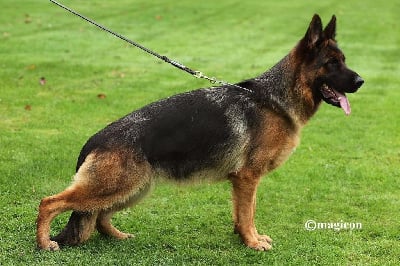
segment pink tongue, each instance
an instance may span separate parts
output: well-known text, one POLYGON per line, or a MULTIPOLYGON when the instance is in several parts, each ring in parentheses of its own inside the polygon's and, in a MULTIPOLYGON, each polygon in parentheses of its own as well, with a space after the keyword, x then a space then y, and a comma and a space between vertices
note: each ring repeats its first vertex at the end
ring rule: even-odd
POLYGON ((336 93, 339 99, 341 108, 343 109, 346 115, 349 115, 351 113, 351 109, 350 104, 347 98, 344 94, 338 93, 336 90, 336 93))

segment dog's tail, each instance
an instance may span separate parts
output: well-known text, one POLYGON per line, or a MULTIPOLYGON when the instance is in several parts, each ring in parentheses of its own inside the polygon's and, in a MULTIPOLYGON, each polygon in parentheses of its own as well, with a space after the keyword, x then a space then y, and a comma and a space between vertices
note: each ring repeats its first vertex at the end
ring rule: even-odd
POLYGON ((51 240, 55 241, 61 246, 67 245, 72 246, 77 245, 87 240, 95 229, 97 216, 98 216, 98 212, 83 212, 73 211, 65 228, 57 235, 51 238, 51 240))

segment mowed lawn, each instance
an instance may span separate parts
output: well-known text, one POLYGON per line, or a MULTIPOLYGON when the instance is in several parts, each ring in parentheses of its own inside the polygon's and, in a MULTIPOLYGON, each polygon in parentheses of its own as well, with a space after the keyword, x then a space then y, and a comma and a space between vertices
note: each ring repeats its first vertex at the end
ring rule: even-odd
MULTIPOLYGON (((211 85, 205 81, 196 79, 130 46, 64 11, 48 1, 24 1, 2 0, 0 15, 0 265, 315 265, 397 265, 400 260, 400 99, 400 3, 395 1, 235 1, 222 0, 182 1, 141 0, 101 1, 64 0, 64 3, 114 30, 190 67, 234 83, 258 75, 280 60, 304 35, 313 14, 319 12, 325 25, 334 13, 337 17, 337 39, 346 56, 346 63, 366 80, 358 93, 349 96, 353 113, 346 118, 342 110, 324 104, 302 132, 301 144, 286 164, 263 179, 258 191, 256 223, 260 232, 268 234, 274 239, 274 249, 268 252, 256 252, 245 247, 233 232, 231 217, 230 186, 228 182, 179 186, 161 182, 143 203, 114 215, 113 223, 122 230, 135 234, 135 239, 119 241, 96 234, 83 246, 66 248, 56 253, 36 250, 35 235, 37 209, 41 198, 61 191, 71 182, 80 148, 90 136, 112 121, 148 103, 177 93, 211 85), (309 225, 323 227, 306 231, 307 220, 309 225)), ((69 212, 58 217, 52 225, 52 234, 58 233, 68 221, 69 212)))

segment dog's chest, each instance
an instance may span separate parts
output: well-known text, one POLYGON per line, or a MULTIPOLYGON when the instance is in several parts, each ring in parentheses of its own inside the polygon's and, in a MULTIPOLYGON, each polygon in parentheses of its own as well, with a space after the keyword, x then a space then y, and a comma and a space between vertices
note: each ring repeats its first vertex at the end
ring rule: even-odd
POLYGON ((248 156, 249 165, 248 166, 262 173, 270 172, 285 162, 299 144, 300 140, 299 136, 300 134, 299 130, 283 117, 278 114, 272 112, 268 112, 264 116, 258 127, 254 131, 250 145, 248 156))

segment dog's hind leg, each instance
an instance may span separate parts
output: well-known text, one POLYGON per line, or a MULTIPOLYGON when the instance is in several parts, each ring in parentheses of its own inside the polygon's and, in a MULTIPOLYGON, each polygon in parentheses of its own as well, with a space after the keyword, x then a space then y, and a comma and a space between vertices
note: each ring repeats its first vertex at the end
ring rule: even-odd
POLYGON ((69 245, 77 245, 85 241, 90 237, 92 232, 94 231, 96 219, 98 215, 98 212, 83 212, 73 211, 65 228, 56 236, 51 238, 51 240, 56 241, 60 246, 69 245))
POLYGON ((118 235, 109 222, 112 214, 106 214, 105 210, 110 210, 124 207, 141 197, 141 192, 146 191, 149 186, 151 178, 151 167, 147 162, 133 155, 132 151, 122 150, 115 150, 104 152, 94 152, 88 155, 76 174, 74 183, 64 191, 56 195, 49 197, 43 199, 39 207, 39 214, 37 220, 37 243, 39 248, 49 250, 55 250, 59 249, 58 240, 60 244, 75 245, 81 243, 89 238, 91 233, 97 225, 97 217, 100 216, 99 222, 100 228, 106 233, 113 233, 118 235), (57 215, 68 210, 74 210, 65 229, 58 235, 51 240, 49 236, 51 222, 57 215))
POLYGON ((88 190, 85 190, 75 185, 73 185, 64 191, 58 194, 42 199, 39 208, 39 214, 37 220, 37 244, 39 248, 47 250, 58 250, 60 245, 76 245, 86 241, 94 230, 98 212, 93 209, 84 209, 79 206, 81 201, 88 194, 88 190), (49 237, 51 221, 60 213, 70 210, 75 210, 77 209, 81 211, 73 211, 71 215, 68 223, 61 233, 50 239, 49 237))
POLYGON ((147 195, 151 188, 151 183, 149 182, 139 191, 130 198, 125 203, 114 206, 112 208, 100 211, 100 212, 97 218, 96 225, 97 230, 102 234, 114 237, 118 239, 125 239, 130 238, 135 236, 131 234, 125 233, 120 231, 111 224, 111 219, 114 214, 118 211, 136 204, 143 198, 147 195))
POLYGON ((42 249, 49 250, 58 250, 59 246, 57 242, 51 241, 49 237, 50 231, 50 226, 53 219, 59 214, 66 211, 71 209, 72 205, 68 203, 66 199, 70 193, 73 193, 73 190, 68 189, 58 194, 42 199, 39 208, 39 213, 36 221, 37 225, 37 229, 36 238, 38 247, 42 249))
POLYGON ((109 210, 105 211, 101 211, 96 221, 96 227, 99 232, 104 235, 108 235, 114 237, 118 239, 126 239, 131 237, 135 237, 131 234, 122 232, 116 228, 111 224, 111 219, 113 215, 116 211, 112 210, 109 210))

